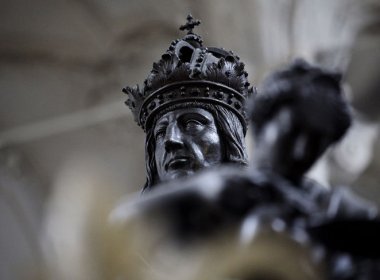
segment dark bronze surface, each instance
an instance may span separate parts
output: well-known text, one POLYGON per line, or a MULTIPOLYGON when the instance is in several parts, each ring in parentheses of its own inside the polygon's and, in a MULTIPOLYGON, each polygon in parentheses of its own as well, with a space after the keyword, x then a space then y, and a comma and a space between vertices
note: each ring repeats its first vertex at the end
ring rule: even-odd
POLYGON ((346 103, 341 84, 341 78, 339 74, 326 71, 308 64, 302 60, 297 60, 286 69, 276 72, 267 78, 262 87, 261 95, 254 100, 251 114, 256 152, 254 158, 257 169, 268 169, 283 176, 292 181, 297 182, 325 151, 330 146, 338 141, 343 136, 350 125, 351 119, 349 108, 346 103))
POLYGON ((199 35, 193 33, 193 28, 201 23, 194 19, 189 14, 186 24, 180 27, 181 30, 188 30, 187 34, 181 39, 174 40, 158 62, 153 64, 153 68, 141 89, 138 85, 134 87, 126 87, 122 90, 129 96, 126 103, 134 115, 136 121, 146 132, 154 127, 154 117, 167 107, 176 104, 186 102, 216 104, 223 106, 235 113, 242 124, 245 133, 247 116, 245 108, 245 101, 254 91, 247 79, 248 74, 244 69, 244 64, 236 54, 221 48, 207 47, 202 46, 203 41, 199 35))
POLYGON ((227 51, 221 48, 204 47, 201 37, 193 32, 194 27, 200 24, 200 20, 194 20, 190 14, 185 25, 179 29, 189 31, 182 39, 178 39, 172 42, 169 48, 158 62, 153 64, 153 68, 145 81, 141 91, 139 86, 123 88, 128 97, 126 103, 131 110, 137 123, 146 131, 146 158, 147 180, 144 190, 150 189, 158 183, 182 176, 191 174, 200 169, 225 163, 230 163, 240 165, 247 165, 247 157, 244 139, 247 127, 247 120, 246 101, 254 91, 247 79, 248 74, 244 69, 244 63, 231 51, 227 51), (188 130, 183 129, 180 116, 187 111, 203 111, 202 116, 209 116, 210 123, 201 131, 196 130, 201 126, 192 125, 192 129, 188 130), (157 122, 164 121, 168 123, 165 127, 165 135, 169 136, 175 128, 176 139, 181 139, 181 143, 174 145, 157 136, 157 122), (166 162, 176 157, 185 157, 188 159, 178 160, 172 163, 166 162))
POLYGON ((247 166, 247 157, 243 129, 239 120, 233 112, 220 105, 198 103, 184 102, 167 108, 161 112, 161 116, 157 119, 155 127, 147 132, 146 141, 146 153, 147 181, 144 190, 152 189, 157 183, 180 176, 192 174, 197 171, 203 168, 215 166, 224 163, 233 164, 239 166, 247 166), (183 155, 184 154, 190 159, 182 164, 174 165, 175 169, 169 168, 165 168, 166 161, 170 158, 183 155), (194 117, 191 124, 190 121, 186 130, 185 115, 194 117), (168 138, 173 136, 175 132, 176 144, 168 138), (203 121, 207 123, 201 124, 195 124, 195 122, 203 121), (160 122, 165 122, 163 127, 160 122), (191 112, 196 114, 187 114, 191 112))
MULTIPOLYGON (((255 224, 247 238, 254 238, 256 231, 268 229, 286 234, 300 244, 310 246, 310 254, 316 254, 315 263, 323 261, 327 264, 327 279, 352 280, 356 279, 371 280, 378 279, 380 255, 377 244, 377 238, 380 234, 380 222, 377 207, 361 199, 346 188, 326 188, 304 177, 305 173, 329 146, 337 142, 344 134, 350 125, 351 119, 348 106, 343 96, 340 76, 298 60, 286 68, 271 75, 264 84, 262 93, 257 96, 252 104, 253 135, 256 143, 254 165, 249 171, 234 167, 216 168, 185 179, 171 181, 142 198, 139 210, 169 228, 171 238, 183 244, 191 244, 200 240, 210 240, 227 229, 241 229, 248 224, 255 224), (360 232, 359 225, 366 233, 360 232)), ((221 154, 219 149, 223 144, 222 134, 217 134, 215 116, 202 109, 182 109, 164 114, 158 121, 155 128, 156 154, 158 173, 161 178, 173 178, 193 173, 192 162, 187 158, 195 159, 195 150, 203 152, 197 154, 204 157, 204 166, 208 162, 205 158, 209 151, 215 167, 221 154), (165 169, 176 157, 174 152, 169 153, 168 145, 177 145, 179 160, 173 162, 173 170, 165 169), (178 149, 185 141, 192 148, 187 151, 178 149), (186 120, 190 121, 191 130, 186 130, 186 120), (213 148, 203 150, 212 143, 213 148)))
POLYGON ((171 111, 162 116, 156 123, 154 130, 154 136, 156 143, 155 157, 159 177, 161 181, 165 181, 192 174, 200 169, 217 165, 222 162, 222 154, 221 141, 217 129, 213 115, 205 109, 197 108, 184 108, 171 111))

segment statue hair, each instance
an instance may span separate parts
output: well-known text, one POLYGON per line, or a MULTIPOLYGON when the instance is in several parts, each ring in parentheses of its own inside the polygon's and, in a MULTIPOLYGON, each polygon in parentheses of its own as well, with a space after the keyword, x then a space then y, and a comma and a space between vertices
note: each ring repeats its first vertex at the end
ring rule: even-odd
POLYGON ((243 129, 243 127, 238 117, 232 112, 226 108, 220 105, 197 102, 186 102, 172 105, 160 111, 154 118, 152 127, 147 132, 145 144, 146 174, 147 180, 143 189, 143 192, 152 188, 159 182, 155 158, 155 147, 154 128, 157 120, 166 113, 177 109, 193 107, 205 109, 213 115, 219 136, 221 141, 223 158, 221 163, 229 163, 244 166, 248 165, 248 158, 246 150, 243 129))

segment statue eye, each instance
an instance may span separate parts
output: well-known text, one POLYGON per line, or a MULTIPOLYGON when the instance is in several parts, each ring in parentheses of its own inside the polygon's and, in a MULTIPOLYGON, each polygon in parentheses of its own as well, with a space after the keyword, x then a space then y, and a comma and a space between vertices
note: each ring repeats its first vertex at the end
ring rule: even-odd
POLYGON ((160 130, 159 128, 156 132, 155 130, 154 138, 156 139, 159 139, 165 136, 166 132, 166 129, 162 128, 160 130))
POLYGON ((194 129, 198 129, 202 127, 204 125, 201 121, 194 119, 189 119, 185 121, 185 128, 188 130, 194 129))

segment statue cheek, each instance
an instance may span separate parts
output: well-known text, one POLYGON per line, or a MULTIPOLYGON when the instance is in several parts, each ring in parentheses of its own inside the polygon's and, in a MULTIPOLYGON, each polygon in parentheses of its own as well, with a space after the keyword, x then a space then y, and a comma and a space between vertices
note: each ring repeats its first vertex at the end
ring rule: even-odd
POLYGON ((211 146, 213 147, 210 147, 208 152, 207 159, 208 163, 211 165, 216 165, 222 162, 222 155, 221 150, 220 148, 216 146, 211 146))
POLYGON ((164 147, 161 145, 156 145, 155 156, 155 160, 158 171, 160 173, 163 168, 164 147))
POLYGON ((202 143, 198 143, 192 142, 194 143, 190 143, 191 154, 192 153, 194 157, 195 170, 196 169, 198 169, 205 165, 205 145, 202 143))
POLYGON ((205 160, 210 163, 217 163, 221 162, 222 156, 222 152, 220 140, 218 135, 216 134, 214 135, 210 135, 204 143, 203 148, 203 152, 205 156, 205 160))

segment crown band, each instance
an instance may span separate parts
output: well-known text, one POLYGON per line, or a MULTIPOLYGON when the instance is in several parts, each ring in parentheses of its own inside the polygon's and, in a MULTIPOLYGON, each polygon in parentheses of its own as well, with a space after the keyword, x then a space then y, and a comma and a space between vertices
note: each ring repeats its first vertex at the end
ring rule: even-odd
POLYGON ((196 101, 197 102, 221 105, 234 112, 240 120, 244 128, 244 133, 246 129, 246 121, 244 103, 244 96, 235 90, 222 84, 210 81, 200 80, 191 80, 189 81, 172 83, 161 88, 152 93, 143 103, 139 112, 139 120, 140 124, 144 130, 156 114, 164 108, 177 103, 190 102, 196 101))

